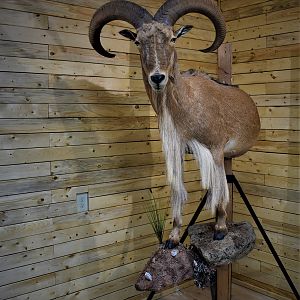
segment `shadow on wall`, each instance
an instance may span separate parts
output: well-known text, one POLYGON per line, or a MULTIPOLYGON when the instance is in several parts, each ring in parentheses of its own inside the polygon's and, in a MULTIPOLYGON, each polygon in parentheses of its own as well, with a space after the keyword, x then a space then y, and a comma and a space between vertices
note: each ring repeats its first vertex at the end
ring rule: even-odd
MULTIPOLYGON (((67 156, 62 155, 60 160, 52 162, 52 171, 57 180, 64 189, 63 198, 66 202, 57 203, 58 207, 67 206, 70 214, 58 219, 60 223, 58 227, 53 218, 54 228, 64 228, 59 231, 67 237, 64 244, 54 245, 54 252, 62 250, 60 255, 73 256, 68 266, 71 281, 82 277, 79 289, 84 288, 88 299, 96 293, 97 297, 106 294, 107 282, 116 280, 116 287, 120 284, 126 287, 134 282, 135 273, 141 270, 144 264, 144 259, 148 258, 156 241, 147 219, 145 202, 151 197, 151 187, 165 184, 163 156, 152 108, 148 103, 146 94, 141 92, 131 92, 131 84, 132 80, 128 79, 128 92, 114 92, 114 87, 108 80, 115 80, 110 78, 72 76, 51 76, 50 82, 55 103, 50 110, 50 116, 56 119, 60 132, 51 134, 51 147, 62 147, 62 153, 67 150, 67 156), (88 213, 76 213, 76 193, 89 191, 90 209, 88 213), (128 276, 128 282, 119 283, 118 279, 128 276), (107 90, 107 84, 111 90, 107 90)), ((78 290, 74 286, 67 293, 74 293, 78 290)))

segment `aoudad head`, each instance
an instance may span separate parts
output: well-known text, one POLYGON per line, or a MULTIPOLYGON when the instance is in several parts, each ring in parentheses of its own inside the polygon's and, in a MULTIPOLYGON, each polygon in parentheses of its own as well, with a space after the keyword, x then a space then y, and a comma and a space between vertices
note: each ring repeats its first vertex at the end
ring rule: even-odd
POLYGON ((147 10, 132 2, 122 0, 112 1, 104 5, 97 10, 91 20, 89 34, 90 41, 94 49, 102 56, 113 58, 115 55, 104 49, 101 43, 101 32, 103 27, 108 23, 114 20, 120 20, 125 21, 132 25, 136 30, 136 32, 126 29, 119 31, 121 35, 134 42, 140 53, 144 79, 148 81, 153 91, 158 92, 163 91, 170 78, 177 59, 175 48, 177 39, 189 32, 193 26, 189 25, 184 25, 174 32, 173 27, 178 19, 189 13, 199 13, 208 17, 212 22, 215 28, 216 34, 215 39, 211 46, 199 51, 206 52, 211 52, 217 49, 222 43, 226 34, 225 22, 221 12, 213 0, 167 0, 159 9, 153 17, 147 10))

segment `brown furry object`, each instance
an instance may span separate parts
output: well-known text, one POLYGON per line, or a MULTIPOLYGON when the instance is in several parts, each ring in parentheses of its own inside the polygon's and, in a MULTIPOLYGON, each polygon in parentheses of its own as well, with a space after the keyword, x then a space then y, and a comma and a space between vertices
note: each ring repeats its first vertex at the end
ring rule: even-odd
POLYGON ((181 283, 186 280, 193 278, 193 255, 191 251, 186 249, 183 245, 179 244, 175 249, 164 249, 164 245, 161 245, 160 249, 157 250, 148 262, 143 271, 140 275, 135 285, 136 289, 141 291, 144 290, 154 291, 156 292, 166 287, 169 287, 181 283), (178 251, 177 255, 172 257, 172 251, 178 251), (151 279, 153 279, 149 281, 149 273, 151 279), (144 273, 148 273, 146 277, 144 273))

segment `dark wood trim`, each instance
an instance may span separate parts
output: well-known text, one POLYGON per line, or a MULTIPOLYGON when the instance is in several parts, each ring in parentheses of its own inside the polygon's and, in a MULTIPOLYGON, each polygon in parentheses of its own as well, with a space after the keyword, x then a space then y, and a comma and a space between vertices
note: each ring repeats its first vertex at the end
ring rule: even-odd
MULTIPOLYGON (((219 81, 223 82, 227 84, 231 84, 232 72, 232 49, 231 44, 222 44, 218 51, 218 71, 219 81)), ((217 269, 217 300, 231 300, 232 274, 232 268, 231 264, 222 266, 217 269)), ((233 216, 233 210, 232 183, 229 183, 230 200, 227 209, 227 220, 232 222, 233 216)), ((225 159, 225 169, 226 175, 232 175, 232 159, 225 159)))

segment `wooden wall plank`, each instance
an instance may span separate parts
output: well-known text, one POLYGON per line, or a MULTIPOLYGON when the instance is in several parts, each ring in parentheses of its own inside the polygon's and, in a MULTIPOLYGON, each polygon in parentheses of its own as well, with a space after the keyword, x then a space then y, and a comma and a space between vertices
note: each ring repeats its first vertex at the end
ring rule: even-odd
POLYGON ((69 146, 75 145, 90 144, 104 143, 125 142, 134 141, 155 140, 159 140, 159 133, 158 129, 136 130, 120 130, 112 133, 111 131, 103 131, 81 132, 74 132, 54 133, 50 134, 50 145, 54 147, 69 146))
POLYGON ((248 151, 247 153, 237 159, 237 160, 242 161, 248 161, 253 162, 251 161, 257 162, 268 163, 277 165, 290 166, 298 166, 298 159, 297 155, 293 155, 277 153, 266 153, 262 152, 248 151))
POLYGON ((267 47, 275 47, 284 45, 299 44, 300 42, 299 32, 293 32, 292 33, 280 34, 272 36, 267 38, 267 47))
POLYGON ((35 28, 48 29, 48 19, 46 15, 22 12, 13 10, 5 9, 1 9, 0 12, 0 19, 1 24, 9 25, 13 25, 25 27, 31 27, 35 28))
POLYGON ((287 58, 275 59, 264 61, 259 61, 243 63, 239 63, 234 65, 233 70, 235 74, 244 73, 264 72, 267 71, 288 70, 300 68, 298 63, 299 61, 297 57, 292 57, 294 58, 287 58))
POLYGON ((224 12, 224 15, 227 21, 229 21, 237 19, 241 19, 247 17, 258 15, 265 13, 269 13, 283 10, 299 6, 296 0, 288 1, 270 0, 272 1, 263 1, 260 5, 254 4, 247 6, 237 7, 233 9, 224 12))
MULTIPOLYGON (((298 222, 298 215, 297 215, 293 213, 289 213, 281 212, 273 210, 260 207, 255 207, 255 211, 258 217, 262 219, 267 219, 271 217, 275 219, 279 222, 285 223, 297 226, 298 222)), ((239 213, 245 214, 245 215, 249 214, 249 213, 246 208, 243 204, 235 203, 234 206, 234 210, 239 213)))
POLYGON ((266 15, 264 14, 260 14, 262 15, 257 15, 240 19, 236 19, 231 21, 227 21, 226 23, 227 29, 229 32, 236 30, 240 30, 246 28, 248 28, 252 26, 254 27, 264 25, 266 24, 266 15))
POLYGON ((66 46, 62 47, 57 45, 49 45, 49 59, 57 60, 70 61, 89 62, 95 64, 123 65, 132 66, 140 66, 140 58, 138 54, 134 53, 118 53, 114 59, 103 57, 98 54, 92 49, 86 49, 74 47, 70 47, 66 46))
POLYGON ((272 82, 270 83, 279 82, 285 82, 298 81, 299 79, 299 72, 298 68, 293 70, 287 70, 279 71, 265 72, 253 73, 243 74, 233 75, 233 81, 237 84, 243 84, 262 83, 267 83, 272 82))
MULTIPOLYGON (((163 166, 147 168, 146 171, 144 166, 139 167, 124 168, 109 170, 105 170, 71 174, 48 176, 11 181, 5 181, 0 183, 1 189, 0 196, 12 195, 14 194, 41 191, 52 189, 66 188, 70 186, 93 184, 103 182, 108 182, 118 180, 130 179, 138 177, 146 177, 160 175, 164 174, 163 166)), ((200 176, 198 176, 193 180, 198 180, 200 176)))
POLYGON ((261 130, 260 135, 260 140, 281 141, 300 142, 300 138, 298 133, 297 131, 289 130, 261 130))
POLYGON ((28 118, 32 119, 33 118, 47 118, 48 116, 48 105, 46 104, 0 104, 0 118, 6 118, 4 119, 13 118, 28 118))
POLYGON ((299 55, 300 45, 298 44, 293 44, 289 45, 285 45, 274 47, 270 47, 263 49, 259 49, 244 51, 240 51, 233 54, 233 61, 235 65, 235 63, 244 62, 248 62, 262 60, 269 60, 270 58, 274 59, 278 58, 291 57, 296 57, 299 55))
POLYGON ((241 40, 245 40, 267 36, 273 35, 274 31, 277 34, 282 34, 296 32, 298 31, 298 23, 293 20, 290 21, 268 24, 256 27, 251 27, 251 30, 247 29, 249 28, 244 29, 236 30, 229 32, 226 38, 227 42, 232 42, 241 40))
POLYGON ((21 178, 35 177, 42 176, 50 175, 50 163, 46 162, 48 163, 38 163, 30 164, 16 165, 4 166, 0 166, 0 180, 20 179, 21 178))
POLYGON ((241 161, 235 160, 233 164, 233 166, 234 170, 248 172, 263 174, 268 174, 270 175, 286 177, 299 178, 299 167, 283 166, 271 164, 261 163, 250 161, 252 162, 241 161))
POLYGON ((44 59, 48 58, 48 47, 47 45, 35 44, 23 43, 10 41, 0 40, 0 55, 3 56, 14 56, 18 57, 39 58, 44 59))
MULTIPOLYGON (((283 212, 288 212, 294 215, 297 210, 298 203, 296 202, 288 201, 277 199, 273 199, 271 198, 254 195, 249 195, 249 199, 250 199, 253 206, 256 207, 267 208, 271 210, 277 210, 283 212)), ((235 201, 242 204, 243 202, 241 198, 235 193, 235 201)), ((282 239, 278 238, 273 240, 275 243, 280 244, 280 241, 278 241, 282 239)), ((294 247, 296 247, 296 240, 295 242, 294 247)))
POLYGON ((284 82, 274 83, 271 82, 267 83, 261 83, 240 85, 241 90, 242 89, 249 94, 253 96, 253 95, 274 94, 296 94, 298 93, 297 89, 298 83, 296 82, 284 82))
POLYGON ((288 194, 286 193, 286 189, 281 188, 264 186, 263 184, 259 184, 243 183, 242 187, 246 193, 254 195, 264 196, 266 197, 279 199, 292 201, 296 202, 299 197, 300 193, 297 191, 290 190, 288 194))
POLYGON ((19 267, 24 265, 24 258, 26 258, 26 263, 29 264, 33 264, 41 261, 48 260, 53 258, 53 246, 49 246, 49 247, 42 248, 34 250, 29 252, 29 250, 25 255, 24 253, 20 253, 13 255, 8 255, 1 258, 1 268, 0 266, 1 271, 5 270, 19 267))
POLYGON ((35 119, 24 120, 20 119, 0 119, 0 133, 7 134, 16 134, 20 133, 24 134, 29 132, 34 133, 50 132, 79 131, 113 130, 134 129, 142 129, 157 128, 157 121, 155 117, 133 117, 129 119, 127 118, 87 118, 83 119, 77 118, 65 118, 60 120, 58 123, 56 119, 43 119, 43 122, 35 119))
POLYGON ((60 161, 56 161, 52 163, 51 168, 51 172, 56 175, 61 174, 65 174, 74 172, 91 171, 106 169, 115 168, 135 166, 141 165, 145 166, 150 167, 155 164, 163 163, 164 159, 163 155, 160 151, 156 153, 136 154, 128 155, 116 156, 112 158, 110 157, 93 158, 83 159, 77 159, 76 162, 74 160, 60 161))
POLYGON ((93 16, 94 9, 77 6, 70 7, 70 5, 53 1, 42 0, 37 2, 32 0, 20 0, 22 1, 14 0, 5 0, 1 2, 0 7, 20 11, 35 13, 48 15, 53 16, 67 17, 72 19, 89 20, 93 16))
POLYGON ((296 130, 299 128, 298 124, 298 120, 293 118, 292 119, 286 118, 262 118, 261 121, 261 128, 264 129, 289 129, 296 130))
POLYGON ((277 118, 284 117, 297 118, 299 117, 299 113, 300 111, 298 106, 280 107, 274 107, 270 106, 268 107, 262 107, 258 108, 259 114, 262 117, 270 117, 277 118))
POLYGON ((295 7, 289 9, 277 11, 275 12, 267 13, 267 24, 280 22, 291 20, 299 19, 299 15, 300 11, 299 5, 295 7))
POLYGON ((48 76, 45 74, 32 74, 22 73, 4 72, 0 72, 0 87, 14 87, 35 88, 44 88, 48 87, 48 76))
POLYGON ((8 210, 13 208, 14 209, 29 207, 41 205, 46 205, 51 203, 51 193, 50 191, 46 191, 44 192, 32 193, 26 194, 22 194, 4 197, 0 197, 0 206, 2 211, 8 210))
POLYGON ((104 91, 100 91, 76 90, 78 89, 70 90, 64 90, 38 89, 8 88, 0 89, 0 103, 5 104, 44 104, 56 104, 60 103, 78 104, 90 103, 99 104, 103 103, 106 104, 149 104, 149 101, 145 92, 132 92, 134 91, 126 92, 112 91, 108 92, 104 91))
POLYGON ((252 98, 255 102, 257 106, 298 106, 300 105, 299 96, 300 95, 294 94, 280 94, 278 95, 266 95, 252 96, 252 98))
POLYGON ((60 159, 70 159, 90 157, 108 156, 112 156, 124 154, 133 154, 155 152, 161 152, 161 143, 157 141, 146 142, 142 142, 122 143, 122 145, 116 144, 99 144, 93 145, 71 146, 63 147, 43 148, 27 149, 5 150, 0 151, 0 165, 4 165, 26 163, 47 161, 51 160, 52 161, 60 159))
POLYGON ((75 89, 92 90, 123 91, 144 91, 144 86, 142 80, 132 80, 129 78, 113 78, 101 77, 79 76, 55 75, 49 75, 49 87, 56 89, 75 89))
MULTIPOLYGON (((65 32, 52 31, 34 28, 26 28, 17 26, 7 25, 0 25, 1 39, 11 41, 26 42, 57 45, 64 46, 78 47, 90 49, 92 48, 88 40, 88 36, 86 35, 77 34, 65 32)), ((107 48, 111 48, 115 51, 126 52, 131 52, 138 53, 134 47, 130 47, 131 45, 129 41, 125 40, 120 40, 118 43, 116 39, 107 38, 103 38, 103 43, 107 48)))
POLYGON ((68 117, 85 117, 89 118, 94 117, 130 117, 134 116, 138 117, 143 116, 156 116, 156 114, 151 106, 147 105, 101 105, 96 104, 78 105, 74 104, 71 106, 67 104, 55 104, 49 106, 49 117, 61 118, 68 117))
POLYGON ((244 0, 239 1, 239 3, 233 0, 223 0, 221 6, 222 10, 225 11, 239 8, 244 7, 250 6, 251 5, 260 4, 264 2, 267 2, 267 0, 260 1, 258 0, 252 0, 248 1, 244 0))
POLYGON ((250 50, 255 49, 259 49, 266 48, 267 42, 267 38, 265 37, 261 38, 255 38, 247 40, 247 42, 243 41, 240 41, 232 42, 232 48, 233 52, 250 50))
POLYGON ((30 279, 15 283, 12 284, 8 286, 0 287, 1 295, 2 293, 3 297, 9 298, 11 297, 18 296, 18 292, 21 291, 25 294, 29 293, 31 292, 33 288, 37 289, 43 289, 55 284, 55 275, 56 274, 52 273, 50 274, 44 275, 30 279))
POLYGON ((34 147, 48 147, 50 143, 49 139, 50 141, 49 134, 45 133, 47 134, 16 134, 4 135, 0 135, 0 140, 1 150, 6 149, 31 148, 34 147))
POLYGON ((273 152, 278 153, 284 153, 295 154, 299 154, 299 147, 298 143, 280 142, 274 142, 262 141, 258 141, 255 146, 252 147, 252 150, 257 151, 273 152))
POLYGON ((126 67, 110 65, 109 69, 106 65, 99 64, 95 65, 90 63, 86 63, 63 61, 46 60, 38 59, 23 58, 7 57, 1 57, 0 62, 0 71, 5 72, 26 72, 31 73, 50 74, 80 75, 98 77, 130 78, 141 79, 142 77, 140 68, 130 67, 131 68, 126 67))

